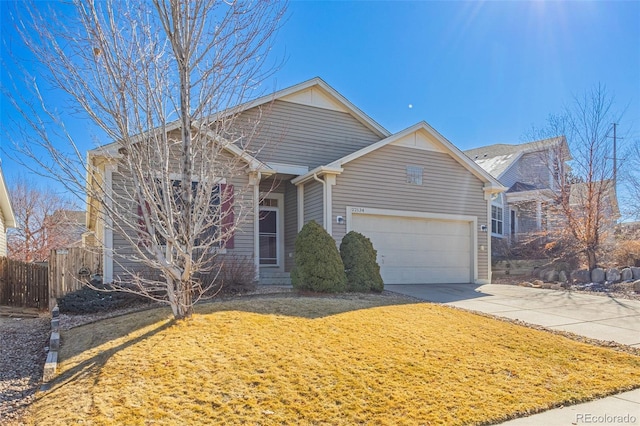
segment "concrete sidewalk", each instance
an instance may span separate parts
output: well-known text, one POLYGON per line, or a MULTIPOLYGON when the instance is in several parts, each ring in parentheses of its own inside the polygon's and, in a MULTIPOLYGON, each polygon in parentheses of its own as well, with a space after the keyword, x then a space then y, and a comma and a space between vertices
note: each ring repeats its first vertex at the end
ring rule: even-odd
POLYGON ((566 331, 604 341, 612 341, 640 348, 640 301, 635 301, 604 296, 589 295, 576 292, 530 288, 515 286, 491 284, 481 286, 470 284, 426 285, 385 285, 385 289, 421 299, 494 315, 519 320, 553 329, 566 331))
MULTIPOLYGON (((485 285, 459 284, 443 285, 426 284, 422 285, 385 285, 385 289, 425 300, 503 317, 519 320, 557 330, 567 331, 580 335, 604 341, 613 341, 634 347, 640 348, 640 302, 603 296, 590 295, 560 290, 551 290, 492 284, 485 285)), ((535 415, 506 422, 505 425, 574 425, 587 424, 610 425, 640 425, 640 389, 590 402, 551 410, 535 415)))

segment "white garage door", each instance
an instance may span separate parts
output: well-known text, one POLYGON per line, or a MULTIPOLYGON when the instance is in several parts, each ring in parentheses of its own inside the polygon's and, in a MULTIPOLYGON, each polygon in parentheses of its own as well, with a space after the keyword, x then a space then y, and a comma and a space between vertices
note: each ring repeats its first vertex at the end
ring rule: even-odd
POLYGON ((377 252, 383 280, 387 284, 442 283, 467 283, 472 281, 472 262, 471 227, 470 222, 364 214, 353 214, 351 219, 352 223, 351 229, 361 233, 370 238, 377 252))

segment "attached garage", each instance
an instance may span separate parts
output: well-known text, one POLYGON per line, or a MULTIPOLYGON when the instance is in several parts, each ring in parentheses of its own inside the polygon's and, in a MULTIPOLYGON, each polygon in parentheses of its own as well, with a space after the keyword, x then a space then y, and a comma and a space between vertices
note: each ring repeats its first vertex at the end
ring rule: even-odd
POLYGON ((370 238, 377 252, 383 280, 387 284, 458 283, 467 283, 475 281, 475 255, 474 250, 475 218, 449 215, 442 215, 401 211, 388 211, 377 209, 350 207, 348 211, 351 217, 347 220, 350 229, 361 233, 370 238))

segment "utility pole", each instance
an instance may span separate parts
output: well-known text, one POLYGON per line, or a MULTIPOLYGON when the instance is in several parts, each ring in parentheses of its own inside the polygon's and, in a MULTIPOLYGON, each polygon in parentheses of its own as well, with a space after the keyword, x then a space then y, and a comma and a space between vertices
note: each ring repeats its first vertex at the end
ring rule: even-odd
POLYGON ((616 131, 617 123, 613 123, 613 177, 614 187, 616 186, 617 182, 617 144, 616 131))

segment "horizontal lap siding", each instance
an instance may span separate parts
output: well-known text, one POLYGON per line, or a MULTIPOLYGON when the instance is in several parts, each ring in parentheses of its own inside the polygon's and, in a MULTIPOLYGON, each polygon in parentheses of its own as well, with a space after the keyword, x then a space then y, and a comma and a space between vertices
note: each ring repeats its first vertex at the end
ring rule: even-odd
MULTIPOLYGON (((508 188, 517 182, 522 180, 520 173, 520 167, 517 161, 515 165, 514 163, 510 168, 508 168, 505 172, 499 179, 501 184, 508 188)), ((497 178, 499 177, 495 176, 497 178)))
MULTIPOLYGON (((226 253, 253 259, 254 253, 253 248, 254 244, 252 194, 252 188, 249 184, 248 176, 244 174, 227 179, 227 183, 234 185, 235 195, 234 211, 238 226, 234 235, 234 249, 228 249, 226 253)), ((133 259, 135 251, 121 232, 114 230, 113 235, 114 262, 113 271, 114 278, 126 278, 127 271, 136 272, 144 271, 149 268, 133 259)), ((119 196, 125 196, 125 186, 131 187, 131 181, 121 174, 113 172, 112 185, 113 191, 119 196)), ((130 202, 128 208, 132 216, 137 214, 137 203, 130 202)), ((136 236, 136 229, 130 229, 127 234, 136 236)))
POLYGON ((528 153, 522 156, 519 161, 519 169, 520 181, 526 183, 534 185, 537 187, 550 187, 550 171, 548 165, 547 166, 549 160, 546 152, 534 152, 532 153, 528 153))
POLYGON ((289 255, 294 253, 295 241, 298 232, 297 203, 297 187, 289 182, 285 183, 285 195, 284 204, 285 214, 284 218, 285 256, 285 272, 289 272, 292 268, 294 259, 289 255))
POLYGON ((323 187, 321 183, 314 181, 304 184, 304 223, 314 220, 322 226, 324 218, 323 187))
POLYGON ((268 198, 269 194, 284 194, 286 185, 289 182, 277 176, 274 178, 269 178, 261 181, 260 186, 261 197, 268 198))
POLYGON ((337 182, 333 189, 333 232, 335 240, 339 243, 346 232, 346 224, 337 224, 334 218, 339 215, 346 217, 346 207, 351 206, 444 214, 476 216, 478 220, 477 238, 478 244, 478 279, 487 279, 488 271, 488 260, 485 252, 480 250, 480 246, 488 247, 488 233, 480 231, 480 225, 491 225, 487 218, 487 203, 484 199, 483 183, 447 154, 389 145, 344 165, 344 172, 337 176, 337 182), (413 185, 406 183, 406 169, 407 165, 424 167, 423 186, 413 185))
POLYGON ((327 164, 382 139, 349 114, 331 110, 283 101, 276 101, 272 104, 244 111, 239 120, 247 120, 251 123, 261 120, 257 134, 249 145, 249 151, 254 152, 256 157, 263 162, 272 162, 307 166, 311 168, 327 164))

